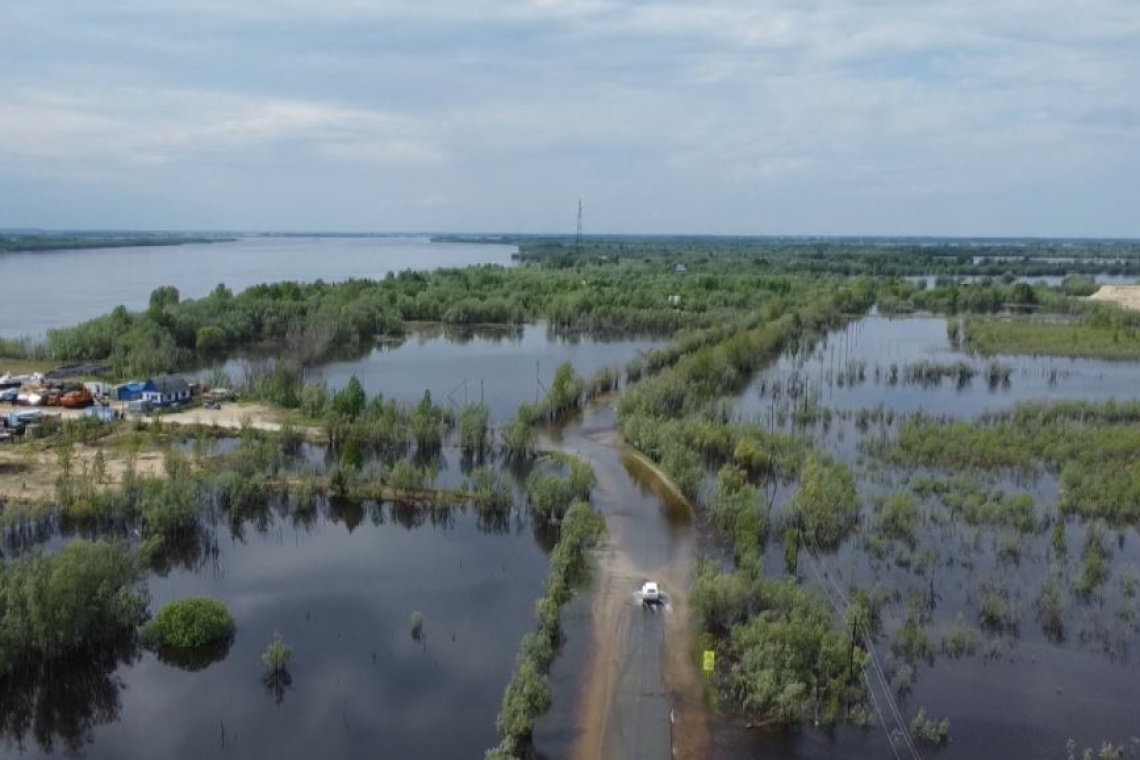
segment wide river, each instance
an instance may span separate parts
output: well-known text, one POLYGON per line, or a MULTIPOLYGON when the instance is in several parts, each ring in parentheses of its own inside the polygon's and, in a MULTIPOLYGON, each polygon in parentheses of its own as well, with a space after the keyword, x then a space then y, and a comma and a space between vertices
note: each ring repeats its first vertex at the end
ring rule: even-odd
POLYGON ((146 307, 150 293, 159 286, 172 285, 186 298, 204 297, 221 282, 236 293, 258 283, 292 280, 306 282, 322 279, 331 283, 352 278, 383 278, 388 272, 408 269, 425 270, 485 263, 509 265, 515 246, 433 242, 425 237, 281 237, 259 236, 220 243, 0 254, 0 337, 42 336, 49 329, 70 326, 105 313, 120 304, 134 310, 146 307))

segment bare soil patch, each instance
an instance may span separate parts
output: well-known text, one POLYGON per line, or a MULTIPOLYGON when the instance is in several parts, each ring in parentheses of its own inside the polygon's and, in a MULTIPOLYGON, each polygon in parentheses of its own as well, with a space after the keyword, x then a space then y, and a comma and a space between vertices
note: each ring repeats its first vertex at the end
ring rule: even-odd
POLYGON ((1102 301, 1115 303, 1127 309, 1140 310, 1140 285, 1104 285, 1097 292, 1089 296, 1089 300, 1102 301))

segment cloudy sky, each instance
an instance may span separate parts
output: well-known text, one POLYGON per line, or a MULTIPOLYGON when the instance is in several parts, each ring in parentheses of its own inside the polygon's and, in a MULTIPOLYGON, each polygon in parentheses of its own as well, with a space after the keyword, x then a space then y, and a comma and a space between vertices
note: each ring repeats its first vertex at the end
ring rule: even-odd
POLYGON ((577 199, 583 198, 586 232, 1140 236, 1140 3, 1135 0, 329 0, 31 0, 5 3, 0 15, 0 227, 197 229, 410 230, 573 232, 577 199))

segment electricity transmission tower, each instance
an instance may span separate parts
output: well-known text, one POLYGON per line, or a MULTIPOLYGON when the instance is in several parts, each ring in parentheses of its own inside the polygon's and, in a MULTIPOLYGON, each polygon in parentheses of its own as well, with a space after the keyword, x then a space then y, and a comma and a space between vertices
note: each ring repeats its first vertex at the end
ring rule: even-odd
POLYGON ((582 233, 582 203, 581 198, 578 199, 577 220, 575 242, 575 252, 577 258, 581 253, 582 233))

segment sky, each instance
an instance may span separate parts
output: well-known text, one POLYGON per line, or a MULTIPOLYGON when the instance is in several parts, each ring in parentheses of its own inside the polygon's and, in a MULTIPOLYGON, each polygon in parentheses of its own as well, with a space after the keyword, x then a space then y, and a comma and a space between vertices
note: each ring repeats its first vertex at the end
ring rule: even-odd
POLYGON ((1140 2, 1133 0, 499 0, 14 0, 0 5, 0 227, 211 230, 429 231, 573 233, 579 197, 585 233, 630 233, 1140 237, 1140 2))

